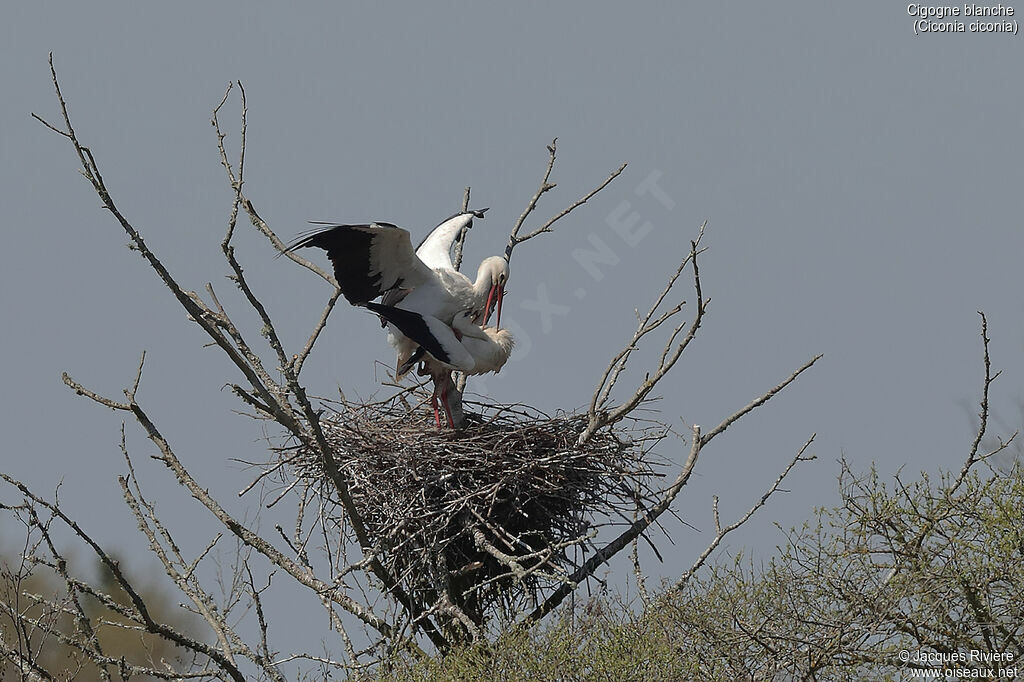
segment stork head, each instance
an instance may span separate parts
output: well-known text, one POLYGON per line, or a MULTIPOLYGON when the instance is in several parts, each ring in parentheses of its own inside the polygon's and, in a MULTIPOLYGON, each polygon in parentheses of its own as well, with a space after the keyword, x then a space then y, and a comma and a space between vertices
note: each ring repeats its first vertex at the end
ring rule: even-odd
POLYGON ((500 328, 501 311, 504 294, 504 288, 510 275, 509 264, 505 258, 498 256, 491 256, 482 262, 478 271, 478 282, 482 280, 489 283, 488 295, 481 320, 482 326, 487 323, 492 312, 497 311, 496 327, 500 328))

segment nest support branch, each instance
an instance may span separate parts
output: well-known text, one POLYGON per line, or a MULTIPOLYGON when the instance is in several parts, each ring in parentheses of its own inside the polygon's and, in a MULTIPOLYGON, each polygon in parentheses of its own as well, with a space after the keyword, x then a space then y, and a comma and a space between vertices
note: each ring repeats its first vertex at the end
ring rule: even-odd
MULTIPOLYGON (((665 436, 664 431, 636 423, 629 429, 603 430, 580 448, 576 437, 587 424, 585 415, 546 416, 524 406, 475 406, 482 414, 467 414, 467 427, 457 433, 434 429, 429 413, 395 399, 369 404, 337 404, 335 412, 320 418, 337 465, 353 481, 350 491, 371 536, 384 539, 376 551, 380 561, 424 611, 450 616, 447 627, 455 639, 475 639, 491 619, 513 620, 550 591, 562 585, 601 527, 628 524, 632 510, 656 500, 660 464, 650 461, 651 445, 665 436)), ((298 477, 322 480, 321 459, 304 444, 280 448, 281 455, 289 458, 298 477)))

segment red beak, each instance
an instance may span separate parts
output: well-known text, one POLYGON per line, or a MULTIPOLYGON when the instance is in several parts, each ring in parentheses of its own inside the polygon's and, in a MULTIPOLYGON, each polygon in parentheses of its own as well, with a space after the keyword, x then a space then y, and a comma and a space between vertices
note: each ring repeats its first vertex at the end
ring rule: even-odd
POLYGON ((489 319, 492 309, 492 304, 494 301, 494 297, 497 286, 492 286, 489 291, 482 317, 482 325, 485 325, 489 319))
POLYGON ((489 292, 482 318, 482 326, 486 325, 493 311, 496 308, 497 314, 496 328, 500 329, 500 322, 503 299, 505 293, 503 287, 496 284, 492 286, 489 292), (494 303, 495 308, 491 308, 494 303))
POLYGON ((499 329, 501 328, 500 324, 503 299, 505 293, 503 288, 497 288, 497 311, 496 328, 499 329))

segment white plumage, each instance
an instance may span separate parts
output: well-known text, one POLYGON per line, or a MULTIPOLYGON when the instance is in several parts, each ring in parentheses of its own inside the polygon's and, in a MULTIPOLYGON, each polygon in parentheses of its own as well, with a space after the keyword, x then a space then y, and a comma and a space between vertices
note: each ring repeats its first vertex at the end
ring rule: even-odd
POLYGON ((436 227, 414 251, 408 231, 389 223, 354 225, 334 225, 297 240, 288 250, 311 246, 325 249, 333 265, 335 277, 344 296, 353 305, 364 306, 378 313, 388 324, 390 341, 397 351, 396 377, 404 376, 426 352, 432 359, 431 375, 444 387, 440 394, 446 408, 447 382, 438 380, 439 374, 453 368, 473 375, 500 370, 511 350, 512 340, 508 332, 483 327, 495 310, 499 327, 505 285, 509 275, 508 261, 499 255, 487 258, 479 265, 475 282, 456 270, 451 259, 451 249, 459 234, 472 226, 473 218, 483 218, 484 209, 456 214, 436 227), (380 304, 371 302, 381 296, 380 304))

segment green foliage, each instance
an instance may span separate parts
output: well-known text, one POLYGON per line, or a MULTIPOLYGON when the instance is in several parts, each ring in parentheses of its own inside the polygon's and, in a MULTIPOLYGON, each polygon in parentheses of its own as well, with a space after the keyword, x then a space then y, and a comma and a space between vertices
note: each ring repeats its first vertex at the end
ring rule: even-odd
POLYGON ((495 679, 504 681, 553 680, 572 682, 587 680, 638 681, 685 678, 685 673, 670 641, 648 625, 644 620, 632 615, 628 607, 596 598, 579 610, 575 617, 530 630, 512 629, 491 643, 464 646, 442 658, 416 660, 406 656, 395 657, 382 666, 378 679, 382 682, 416 681, 421 682, 495 679))
POLYGON ((742 556, 711 567, 683 585, 666 588, 644 615, 633 615, 627 605, 596 599, 554 625, 527 631, 513 630, 489 644, 461 648, 442 658, 418 660, 397 655, 380 668, 380 681, 503 680, 750 680, 754 679, 903 680, 907 673, 898 653, 977 651, 1011 654, 1018 663, 1024 655, 1024 478, 1021 470, 983 477, 971 473, 962 480, 946 474, 936 484, 926 475, 909 485, 899 478, 887 486, 875 471, 857 478, 845 466, 840 481, 841 505, 817 511, 815 519, 788 533, 788 540, 775 557, 758 566, 742 556))

